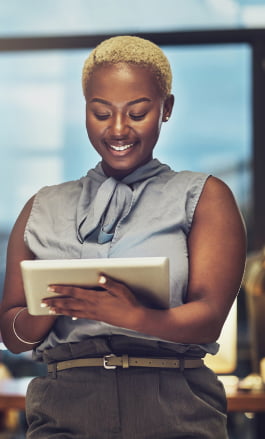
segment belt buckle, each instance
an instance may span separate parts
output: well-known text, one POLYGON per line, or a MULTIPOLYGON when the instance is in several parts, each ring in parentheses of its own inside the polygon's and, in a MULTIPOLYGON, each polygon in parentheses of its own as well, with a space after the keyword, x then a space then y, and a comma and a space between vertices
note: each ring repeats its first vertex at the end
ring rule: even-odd
POLYGON ((118 367, 114 365, 115 366, 112 366, 108 365, 108 362, 111 357, 115 357, 115 355, 114 354, 110 354, 103 357, 103 367, 108 370, 115 369, 118 367))

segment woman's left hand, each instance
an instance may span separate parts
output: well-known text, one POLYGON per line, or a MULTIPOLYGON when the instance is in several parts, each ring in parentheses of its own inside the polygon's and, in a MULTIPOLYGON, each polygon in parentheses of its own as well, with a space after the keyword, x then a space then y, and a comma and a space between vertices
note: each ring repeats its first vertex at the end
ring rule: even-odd
POLYGON ((52 285, 48 288, 49 292, 59 293, 61 297, 43 298, 42 305, 50 307, 50 314, 60 314, 74 318, 82 318, 100 321, 117 326, 134 328, 134 320, 136 320, 137 311, 141 311, 143 307, 128 287, 124 284, 106 276, 104 273, 99 276, 98 284, 101 288, 100 290, 92 287, 88 288, 74 286, 60 285, 52 285))

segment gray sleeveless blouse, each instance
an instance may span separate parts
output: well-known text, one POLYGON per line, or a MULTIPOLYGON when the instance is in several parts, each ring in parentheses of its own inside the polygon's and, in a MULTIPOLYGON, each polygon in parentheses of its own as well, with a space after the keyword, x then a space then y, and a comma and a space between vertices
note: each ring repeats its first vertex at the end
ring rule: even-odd
MULTIPOLYGON (((38 259, 59 259, 167 256, 170 260, 170 274, 171 308, 184 304, 187 286, 189 259, 187 244, 187 239, 198 200, 208 175, 189 171, 175 172, 155 159, 153 159, 120 181, 105 175, 100 163, 84 177, 78 180, 43 188, 37 193, 25 231, 25 242, 38 259)), ((49 334, 36 350, 35 356, 40 359, 43 351, 60 343, 77 342, 92 336, 97 336, 118 334, 153 340, 159 339, 127 329, 113 326, 102 322, 84 319, 74 320, 65 316, 60 316, 49 334)), ((217 343, 202 345, 188 345, 180 343, 176 345, 178 353, 217 353, 217 343)))

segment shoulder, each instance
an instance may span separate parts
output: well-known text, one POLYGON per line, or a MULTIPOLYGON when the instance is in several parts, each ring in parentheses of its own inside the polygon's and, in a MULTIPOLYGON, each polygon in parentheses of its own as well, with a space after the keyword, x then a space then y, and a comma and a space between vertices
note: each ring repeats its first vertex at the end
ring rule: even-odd
POLYGON ((200 172, 196 172, 187 170, 179 171, 175 171, 170 169, 162 174, 161 174, 160 178, 160 182, 165 185, 169 186, 173 191, 177 191, 176 190, 184 196, 186 195, 189 199, 190 196, 196 196, 196 194, 200 194, 203 188, 205 183, 209 176, 209 174, 200 172))
POLYGON ((192 184, 195 182, 200 182, 200 180, 203 184, 209 176, 210 174, 205 173, 201 172, 197 172, 188 170, 176 171, 169 169, 167 176, 170 179, 172 179, 178 182, 181 182, 188 185, 192 184))
POLYGON ((32 209, 35 199, 36 195, 34 195, 28 200, 23 208, 20 213, 15 223, 11 233, 11 236, 17 233, 24 233, 24 230, 31 213, 32 209))
POLYGON ((79 199, 82 188, 82 179, 79 180, 66 182, 57 185, 45 186, 38 191, 35 195, 28 203, 28 207, 24 206, 27 212, 27 221, 25 225, 25 237, 29 230, 37 228, 38 229, 42 224, 42 227, 51 223, 53 224, 55 218, 61 218, 62 219, 74 215, 75 209, 79 199), (63 211, 65 215, 61 215, 63 211))
POLYGON ((84 176, 82 179, 76 180, 61 183, 56 185, 46 186, 42 187, 36 194, 34 198, 34 202, 32 206, 33 210, 40 207, 40 205, 44 207, 49 206, 59 207, 65 204, 67 207, 67 203, 78 199, 82 190, 83 186, 84 176))
POLYGON ((206 181, 201 194, 199 205, 201 209, 205 208, 209 208, 210 205, 218 209, 219 210, 225 207, 233 206, 237 206, 234 195, 228 185, 223 181, 218 178, 213 176, 209 176, 206 181))
POLYGON ((75 180, 64 182, 63 182, 59 184, 47 186, 42 187, 37 193, 36 196, 39 196, 39 194, 44 195, 49 194, 47 195, 55 194, 64 195, 62 194, 68 195, 70 191, 71 192, 79 191, 81 190, 83 186, 83 182, 85 178, 86 177, 82 177, 81 179, 75 180))
POLYGON ((239 226, 244 228, 244 222, 240 211, 238 205, 232 192, 228 185, 223 181, 216 177, 211 176, 207 180, 203 188, 197 207, 194 218, 197 223, 205 222, 209 223, 213 221, 216 225, 225 223, 227 227, 237 227, 239 226))
POLYGON ((222 180, 212 175, 210 175, 205 186, 205 190, 206 190, 210 193, 220 194, 220 195, 224 194, 228 195, 233 196, 232 192, 228 185, 222 180))
POLYGON ((197 172, 189 171, 183 171, 175 173, 175 177, 172 181, 174 182, 174 193, 177 193, 178 202, 180 200, 184 207, 186 216, 187 232, 189 230, 193 221, 194 215, 195 212, 205 186, 209 178, 209 174, 197 172))
POLYGON ((181 192, 184 197, 191 198, 195 197, 200 196, 206 182, 210 175, 206 173, 185 170, 177 172, 173 171, 168 175, 168 180, 169 184, 173 185, 177 190, 181 192))

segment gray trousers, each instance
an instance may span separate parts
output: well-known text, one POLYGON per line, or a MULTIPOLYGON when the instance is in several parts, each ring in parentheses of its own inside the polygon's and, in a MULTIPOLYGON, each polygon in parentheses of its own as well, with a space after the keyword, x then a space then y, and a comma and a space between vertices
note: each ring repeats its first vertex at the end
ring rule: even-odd
MULTIPOLYGON (((43 377, 36 377, 29 385, 26 403, 26 413, 29 426, 27 435, 27 439, 173 439, 177 438, 188 439, 227 439, 226 424, 226 400, 223 388, 214 373, 206 367, 181 371, 177 369, 134 368, 109 370, 99 367, 69 369, 43 377)), ((78 343, 65 344, 46 351, 44 357, 45 362, 61 361, 72 358, 100 356, 112 352, 118 354, 125 353, 142 356, 178 356, 170 344, 157 342, 141 341, 135 343, 122 335, 110 338, 101 337, 78 343)))

